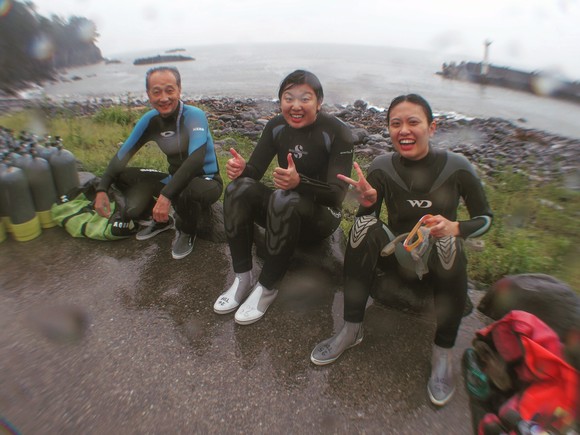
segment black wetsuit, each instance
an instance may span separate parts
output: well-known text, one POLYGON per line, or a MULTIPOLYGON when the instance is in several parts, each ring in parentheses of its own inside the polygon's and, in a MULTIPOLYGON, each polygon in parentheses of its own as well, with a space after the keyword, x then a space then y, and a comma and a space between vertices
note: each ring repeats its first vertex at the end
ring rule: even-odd
POLYGON ((100 182, 99 190, 106 191, 113 182, 125 193, 127 205, 124 216, 128 219, 138 219, 151 212, 154 202, 153 198, 161 194, 171 200, 176 213, 176 227, 186 233, 194 235, 201 207, 206 206, 218 200, 223 188, 213 141, 205 113, 198 108, 184 104, 180 101, 175 111, 167 117, 162 117, 157 110, 152 110, 143 115, 134 128, 130 135, 110 162, 100 182), (166 155, 169 166, 169 174, 150 169, 126 168, 127 163, 140 148, 150 141, 154 141, 166 155))
POLYGON ((460 199, 464 201, 471 219, 459 222, 460 237, 444 237, 436 240, 427 260, 428 272, 423 279, 430 280, 434 293, 437 316, 437 329, 434 344, 448 348, 454 345, 462 315, 467 291, 467 262, 463 249, 462 239, 481 235, 489 229, 493 217, 480 181, 470 163, 461 155, 431 148, 427 156, 419 161, 411 161, 396 153, 377 157, 369 167, 367 180, 377 191, 378 201, 370 208, 360 207, 357 217, 350 234, 345 257, 345 296, 344 319, 351 322, 362 322, 376 267, 390 273, 398 273, 418 279, 414 269, 409 271, 396 256, 380 257, 380 252, 394 236, 410 231, 424 214, 441 215, 451 221, 457 221, 457 211, 460 199), (378 218, 383 200, 388 210, 388 225, 383 224, 378 218))
POLYGON ((332 234, 341 222, 341 206, 347 190, 347 184, 337 179, 336 174, 350 174, 353 156, 353 139, 349 128, 335 117, 319 112, 315 123, 297 130, 289 126, 281 114, 268 122, 256 147, 246 165, 244 172, 226 188, 224 203, 224 222, 235 273, 242 273, 252 269, 251 251, 253 240, 254 222, 266 229, 266 247, 267 255, 259 280, 261 284, 270 289, 285 273, 290 259, 298 242, 302 240, 311 241, 321 240, 332 234), (287 168, 287 153, 292 153, 296 169, 300 177, 300 184, 294 190, 275 190, 259 182, 274 157, 278 156, 278 167, 287 168))

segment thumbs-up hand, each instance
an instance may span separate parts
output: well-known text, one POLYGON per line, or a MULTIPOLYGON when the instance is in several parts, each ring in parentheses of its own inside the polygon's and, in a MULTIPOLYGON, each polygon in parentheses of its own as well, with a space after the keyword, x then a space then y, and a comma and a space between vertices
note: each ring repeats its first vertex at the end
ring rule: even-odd
POLYGON ((288 165, 288 169, 292 169, 295 170, 295 164, 293 160, 292 154, 290 153, 288 153, 287 157, 288 165))
POLYGON ((300 178, 295 166, 291 152, 287 156, 288 166, 286 169, 279 167, 275 168, 273 175, 273 179, 275 187, 279 189, 286 190, 290 190, 295 188, 300 182, 300 178))
POLYGON ((229 159, 226 163, 226 174, 230 180, 234 180, 240 176, 244 170, 246 166, 246 162, 244 158, 239 154, 237 152, 234 148, 230 148, 230 152, 233 157, 229 159))

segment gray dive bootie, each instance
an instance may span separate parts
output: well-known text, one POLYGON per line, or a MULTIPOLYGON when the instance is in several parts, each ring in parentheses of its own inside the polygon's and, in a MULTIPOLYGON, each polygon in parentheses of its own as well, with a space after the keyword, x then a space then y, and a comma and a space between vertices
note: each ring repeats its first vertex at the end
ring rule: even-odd
POLYGON ((172 246, 172 259, 180 259, 184 258, 190 254, 193 250, 196 235, 190 235, 181 231, 177 230, 172 246))
POLYGON ((438 406, 443 406, 451 399, 455 391, 455 384, 452 372, 452 366, 451 362, 452 354, 451 350, 434 345, 433 347, 432 364, 432 369, 427 388, 429 397, 432 403, 438 406))
POLYGON ((363 330, 362 323, 345 322, 340 331, 334 336, 319 343, 314 349, 311 354, 311 361, 317 365, 325 365, 334 362, 346 350, 360 343, 363 338, 363 330))

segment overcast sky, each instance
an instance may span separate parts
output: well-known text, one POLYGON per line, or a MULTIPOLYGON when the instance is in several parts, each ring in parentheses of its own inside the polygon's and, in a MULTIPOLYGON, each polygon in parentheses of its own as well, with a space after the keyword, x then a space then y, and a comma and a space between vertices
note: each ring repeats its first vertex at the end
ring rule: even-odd
POLYGON ((491 39, 490 60, 497 65, 557 71, 575 80, 580 80, 580 0, 295 0, 288 2, 264 0, 33 0, 40 14, 47 17, 56 14, 64 18, 76 15, 88 18, 96 23, 100 36, 97 42, 105 58, 130 51, 165 49, 185 46, 248 42, 324 42, 365 44, 429 50, 451 55, 464 55, 467 60, 482 60, 484 40, 491 39))

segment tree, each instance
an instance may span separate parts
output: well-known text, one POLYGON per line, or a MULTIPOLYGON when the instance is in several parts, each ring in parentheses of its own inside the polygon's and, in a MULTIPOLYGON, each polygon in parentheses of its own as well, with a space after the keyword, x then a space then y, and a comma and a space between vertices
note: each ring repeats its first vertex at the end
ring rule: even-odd
POLYGON ((7 11, 0 15, 0 90, 10 94, 33 83, 40 83, 54 78, 58 69, 95 63, 103 60, 100 49, 96 45, 98 34, 95 23, 83 17, 73 16, 67 20, 55 15, 48 19, 38 14, 33 2, 27 1, 23 3, 14 0, 6 2, 9 6, 7 11))

